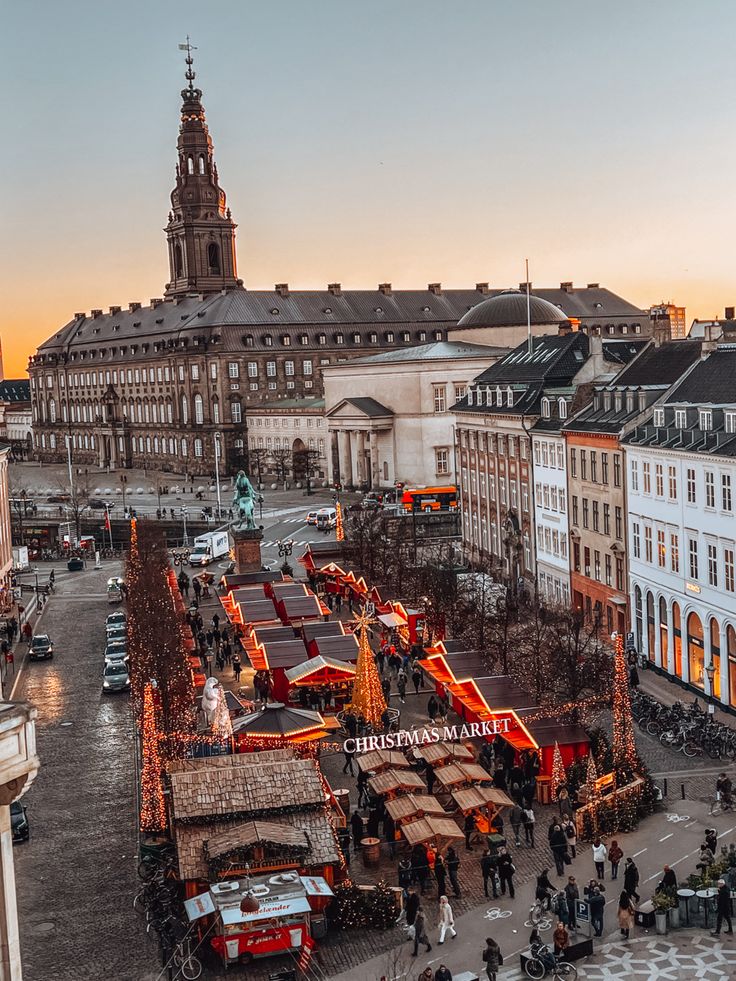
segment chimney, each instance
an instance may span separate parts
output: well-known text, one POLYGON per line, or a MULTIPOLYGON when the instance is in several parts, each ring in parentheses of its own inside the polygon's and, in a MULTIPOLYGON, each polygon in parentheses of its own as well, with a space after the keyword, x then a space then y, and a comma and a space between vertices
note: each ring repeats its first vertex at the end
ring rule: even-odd
POLYGON ((565 281, 560 283, 560 289, 567 293, 571 292, 573 289, 573 281, 565 281))
POLYGON ((77 312, 72 316, 76 320, 82 320, 86 319, 86 315, 85 312, 77 312))
POLYGON ((103 313, 101 309, 92 309, 91 312, 91 316, 93 319, 97 319, 98 317, 102 316, 102 312, 103 313))
POLYGON ((442 288, 441 283, 429 283, 428 286, 428 290, 435 295, 442 295, 442 288))
POLYGON ((163 298, 150 298, 150 308, 155 309, 163 303, 163 298))
POLYGON ((129 303, 129 312, 135 312, 141 308, 141 302, 134 301, 129 303))
POLYGON ((332 283, 328 285, 328 291, 333 295, 338 296, 342 296, 341 283, 332 283))
POLYGON ((652 308, 650 315, 650 319, 652 323, 652 334, 655 346, 658 347, 672 339, 671 334, 671 324, 669 315, 663 307, 652 308))
POLYGON ((587 286, 588 289, 598 289, 600 288, 600 284, 598 283, 588 283, 587 286))
POLYGON ((735 318, 736 308, 732 306, 725 308, 725 319, 729 320, 733 320, 735 318))
POLYGON ((566 336, 574 332, 573 331, 572 325, 569 320, 561 322, 558 327, 558 336, 566 336))
POLYGON ((476 283, 476 291, 486 295, 489 291, 489 282, 482 282, 480 283, 476 283))
POLYGON ((529 283, 525 282, 521 282, 519 285, 519 291, 526 292, 528 285, 529 292, 532 293, 532 284, 530 281, 529 283))
POLYGON ((275 291, 282 297, 287 297, 289 294, 289 289, 288 284, 284 283, 275 285, 275 291))
POLYGON ((109 310, 109 314, 111 315, 115 315, 121 312, 121 307, 119 306, 110 306, 109 310))
POLYGON ((391 283, 382 283, 384 284, 379 284, 378 288, 381 293, 388 296, 392 295, 392 290, 391 283))

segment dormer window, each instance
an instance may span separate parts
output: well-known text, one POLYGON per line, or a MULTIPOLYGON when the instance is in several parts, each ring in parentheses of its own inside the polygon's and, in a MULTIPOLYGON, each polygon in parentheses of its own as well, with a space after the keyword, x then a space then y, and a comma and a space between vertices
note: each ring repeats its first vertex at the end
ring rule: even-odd
POLYGON ((514 402, 512 389, 509 386, 506 391, 506 401, 507 407, 513 407, 514 402))
POLYGON ((394 333, 392 332, 387 332, 385 336, 386 338, 387 343, 393 343, 394 341, 394 333))
POLYGON ((629 391, 626 395, 626 411, 629 413, 633 412, 634 408, 634 393, 629 391))
POLYGON ((252 334, 246 334, 243 339, 245 346, 250 347, 254 347, 254 338, 252 334))
POLYGON ((551 406, 550 399, 545 396, 542 400, 541 405, 542 417, 549 420, 551 413, 551 406))
POLYGON ((611 392, 606 392, 603 396, 604 411, 609 412, 611 408, 611 392))
POLYGON ((327 342, 327 339, 326 334, 322 333, 318 335, 317 339, 320 346, 325 346, 327 342))
MULTIPOLYGON (((558 413, 560 419, 566 419, 568 414, 568 404, 566 399, 562 398, 558 400, 558 413)), ((608 398, 610 409, 610 395, 608 398)))
POLYGON ((616 412, 620 412, 622 408, 622 393, 616 392, 614 397, 615 409, 616 412))
POLYGON ((269 346, 269 347, 273 345, 273 339, 272 335, 268 334, 267 334, 263 336, 263 342, 265 346, 269 346))
POLYGON ((736 433, 736 412, 728 411, 724 415, 724 424, 726 433, 736 433))
POLYGON ((712 410, 700 409, 699 412, 699 428, 704 431, 708 431, 712 429, 712 410))
POLYGON ((360 333, 356 332, 352 335, 353 344, 358 345, 360 345, 362 340, 361 335, 360 333))
POLYGON ((503 406, 503 395, 500 386, 496 386, 496 401, 498 406, 503 406))
POLYGON ((378 343, 378 334, 375 332, 371 332, 368 337, 370 344, 374 344, 378 343))
POLYGON ((281 340, 282 346, 290 346, 291 344, 291 339, 290 335, 286 334, 281 336, 281 340))
POLYGON ((685 429, 687 424, 687 415, 686 410, 682 409, 675 409, 675 424, 676 428, 681 429, 685 429))
POLYGON ((309 341, 308 335, 304 334, 302 334, 299 338, 300 343, 303 347, 308 345, 309 341))
POLYGON ((344 343, 344 335, 341 333, 339 333, 335 335, 335 343, 338 345, 343 345, 344 343))
POLYGON ((654 426, 660 428, 664 427, 664 409, 656 409, 654 413, 654 426))
POLYGON ((474 394, 472 389, 468 393, 468 406, 472 406, 473 404, 474 398, 474 394))

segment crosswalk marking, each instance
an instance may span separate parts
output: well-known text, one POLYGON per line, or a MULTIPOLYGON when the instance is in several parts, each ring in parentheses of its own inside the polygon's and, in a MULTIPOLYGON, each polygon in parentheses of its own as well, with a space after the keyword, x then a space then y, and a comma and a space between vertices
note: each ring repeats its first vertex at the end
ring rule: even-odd
MULTIPOLYGON (((273 541, 263 542, 261 547, 264 548, 276 547, 279 543, 277 539, 273 541)), ((306 546, 310 542, 306 541, 299 542, 294 542, 293 545, 294 548, 301 548, 306 546)))

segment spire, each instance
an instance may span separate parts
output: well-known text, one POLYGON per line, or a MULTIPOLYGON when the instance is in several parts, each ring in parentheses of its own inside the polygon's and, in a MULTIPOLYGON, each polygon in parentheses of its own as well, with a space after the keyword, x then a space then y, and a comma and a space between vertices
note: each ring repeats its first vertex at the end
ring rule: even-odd
POLYGON ((165 292, 167 297, 198 293, 207 293, 243 286, 236 273, 235 226, 227 206, 225 193, 219 185, 212 144, 202 103, 202 91, 194 86, 193 51, 188 35, 185 43, 178 46, 185 51, 187 87, 181 91, 182 105, 177 150, 176 185, 171 194, 171 210, 166 231, 169 249, 170 279, 165 292))

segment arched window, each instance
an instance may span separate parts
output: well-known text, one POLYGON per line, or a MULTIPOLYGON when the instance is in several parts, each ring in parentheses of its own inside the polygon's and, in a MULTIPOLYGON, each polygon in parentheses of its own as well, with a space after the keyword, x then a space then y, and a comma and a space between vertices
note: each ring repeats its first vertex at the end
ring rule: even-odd
POLYGON ((180 444, 181 450, 181 456, 185 458, 188 454, 187 439, 182 439, 180 444))
POLYGON ((204 420, 203 415, 203 400, 201 394, 195 394, 194 399, 194 420, 197 425, 202 425, 204 420))
POLYGON ((511 387, 507 387, 506 394, 506 403, 508 407, 513 407, 513 392, 511 387))
POLYGON ((156 401, 157 400, 153 400, 151 404, 151 414, 153 423, 158 423, 158 405, 156 401))
POLYGON ((704 674, 704 635, 702 622, 696 612, 691 612, 687 619, 687 640, 689 675, 690 683, 702 689, 705 687, 704 674))
POLYGON ((175 274, 176 278, 181 278, 183 275, 183 252, 180 244, 176 243, 174 246, 174 256, 175 274))
POLYGON ((558 413, 560 419, 566 419, 567 417, 568 407, 567 400, 561 397, 558 401, 558 413))
POLYGON ((147 435, 146 440, 146 451, 149 455, 151 452, 151 437, 147 435))
POLYGON ((46 421, 46 405, 45 401, 42 397, 39 401, 39 407, 40 419, 42 423, 46 421))
POLYGON ((729 701, 731 706, 736 706, 736 629, 729 623, 726 628, 726 645, 728 661, 729 691, 729 701))
POLYGON ((187 157, 187 172, 190 176, 194 174, 194 162, 191 155, 187 157))
POLYGON ((214 242, 209 244, 208 249, 208 258, 209 272, 212 274, 219 275, 221 271, 219 246, 214 242))
POLYGON ((215 396, 212 403, 212 419, 214 424, 219 425, 220 421, 220 417, 219 400, 215 396))
POLYGON ((151 420, 150 417, 150 408, 148 399, 145 399, 143 404, 144 416, 144 421, 149 424, 151 420))
POLYGON ((196 458, 201 458, 203 455, 203 444, 201 438, 196 438, 194 441, 194 454, 196 458))
POLYGON ((181 395, 181 420, 182 424, 187 424, 189 416, 188 413, 188 403, 186 395, 181 395))
POLYGON ((166 406, 167 414, 167 422, 172 425, 173 422, 173 403, 169 399, 166 406))
POLYGON ((710 658, 708 665, 712 662, 714 670, 713 687, 711 694, 716 698, 720 698, 721 694, 720 681, 720 665, 721 661, 720 638, 720 630, 718 622, 712 617, 709 624, 710 640, 710 658))
POLYGON ((654 605, 654 598, 652 593, 648 590, 647 595, 647 629, 648 651, 648 657, 650 662, 654 662, 655 658, 655 628, 654 605))
POLYGON ((61 417, 63 422, 68 422, 67 413, 67 406, 66 401, 62 401, 61 406, 61 417))
POLYGON ((678 677, 682 678, 682 642, 681 619, 680 607, 677 602, 673 602, 672 607, 672 620, 673 626, 674 648, 675 672, 678 677))
POLYGON ((666 669, 668 662, 668 616, 667 603, 664 597, 661 597, 659 601, 660 636, 661 658, 661 666, 666 669))
POLYGON ((542 399, 541 405, 541 409, 543 418, 550 418, 551 410, 551 404, 549 398, 546 397, 542 399))
POLYGON ((49 423, 56 423, 56 406, 55 399, 52 397, 49 401, 49 423))
POLYGON ((204 154, 199 154, 199 175, 206 175, 206 162, 204 154))
POLYGON ((153 443, 154 452, 155 454, 159 454, 160 450, 159 437, 155 435, 153 443))
POLYGON ((641 651, 643 648, 643 618, 642 595, 640 587, 637 584, 634 589, 635 615, 635 638, 637 650, 641 651))

